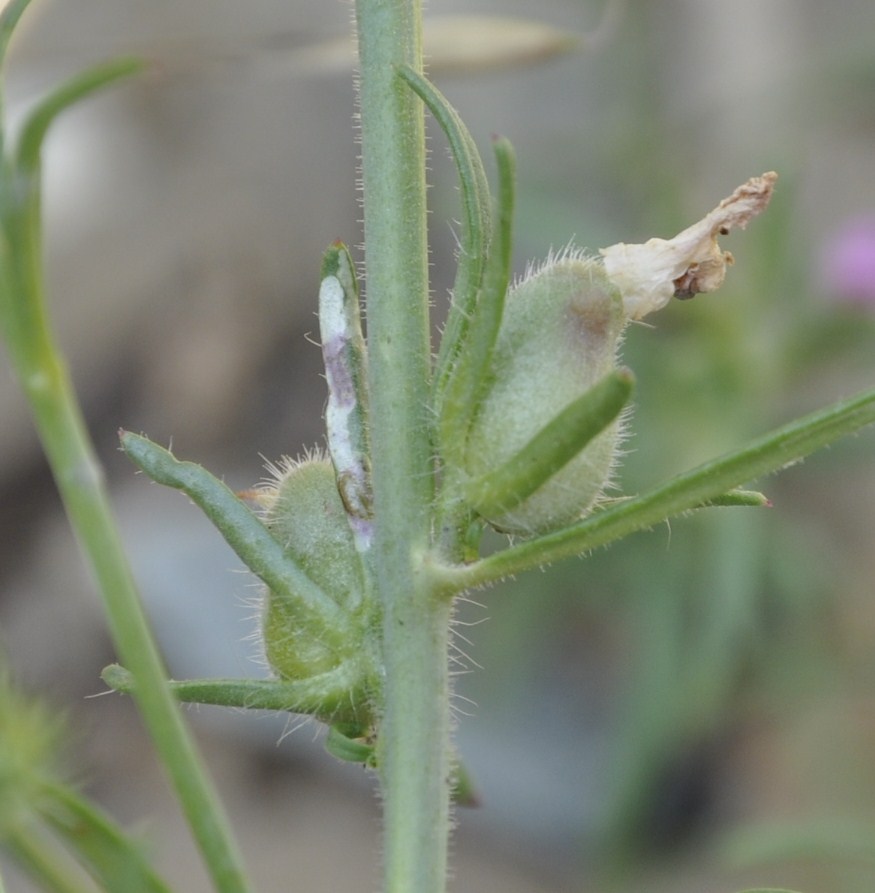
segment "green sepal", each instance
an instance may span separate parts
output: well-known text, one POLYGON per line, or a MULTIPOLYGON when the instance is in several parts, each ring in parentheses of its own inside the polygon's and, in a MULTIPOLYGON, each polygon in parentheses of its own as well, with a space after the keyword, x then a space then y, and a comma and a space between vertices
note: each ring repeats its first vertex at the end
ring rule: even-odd
MULTIPOLYGON (((370 712, 367 696, 367 675, 363 668, 347 662, 327 672, 303 680, 249 679, 221 678, 181 680, 168 680, 168 687, 179 702, 312 715, 327 722, 370 723, 370 712)), ((116 663, 104 668, 100 676, 110 688, 121 693, 132 694, 134 689, 134 678, 128 670, 116 663)))
POLYGON ((441 341, 435 369, 435 406, 440 404, 441 396, 457 354, 464 340, 467 327, 480 288, 487 256, 491 231, 491 200, 483 163, 472 137, 456 111, 439 90, 425 78, 406 65, 398 68, 398 75, 420 98, 440 125, 449 143, 460 181, 463 216, 460 237, 458 265, 453 290, 453 299, 441 341))
MULTIPOLYGON (((371 769, 377 769, 376 747, 367 741, 367 729, 359 726, 342 726, 334 724, 330 727, 324 743, 325 750, 338 759, 347 762, 359 763, 371 769)), ((479 797, 469 773, 459 758, 454 757, 451 772, 451 797, 457 805, 465 807, 479 807, 479 797)))
POLYGON ((155 482, 184 492, 209 518, 231 547, 252 572, 267 584, 273 593, 293 600, 300 610, 308 612, 314 620, 338 630, 347 622, 346 614, 337 603, 318 586, 284 550, 282 545, 243 502, 229 488, 200 465, 178 460, 168 451, 140 435, 122 430, 119 435, 122 449, 131 460, 155 482))
POLYGON ((611 372, 569 405, 537 433, 509 460, 489 473, 468 483, 464 491, 464 498, 476 511, 485 517, 501 516, 517 507, 584 449, 586 445, 616 419, 631 396, 635 378, 627 368, 611 372))
MULTIPOLYGON (((338 279, 348 299, 359 301, 359 287, 354 265, 348 248, 344 242, 337 240, 323 254, 320 272, 321 279, 332 275, 338 279)), ((361 332, 360 317, 357 313, 355 327, 361 332)))
POLYGON ((449 375, 442 403, 438 404, 440 440, 444 458, 452 462, 461 460, 470 426, 476 414, 482 397, 489 387, 492 357, 502 319, 511 273, 512 235, 515 183, 515 158, 510 141, 499 137, 494 143, 499 185, 493 235, 483 275, 483 282, 470 316, 464 338, 449 375))
POLYGON ((359 727, 343 728, 337 725, 332 725, 329 730, 324 743, 325 750, 333 756, 342 761, 362 764, 370 768, 375 767, 375 749, 373 745, 366 742, 364 730, 359 727))

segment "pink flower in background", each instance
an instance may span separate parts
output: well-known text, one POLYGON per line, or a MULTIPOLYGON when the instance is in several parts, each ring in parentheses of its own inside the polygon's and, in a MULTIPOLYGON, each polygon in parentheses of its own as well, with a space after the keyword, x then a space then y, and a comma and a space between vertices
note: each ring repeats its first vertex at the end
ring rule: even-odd
POLYGON ((829 291, 835 298, 850 303, 869 306, 875 311, 875 213, 848 219, 836 232, 825 246, 822 264, 823 279, 829 291))

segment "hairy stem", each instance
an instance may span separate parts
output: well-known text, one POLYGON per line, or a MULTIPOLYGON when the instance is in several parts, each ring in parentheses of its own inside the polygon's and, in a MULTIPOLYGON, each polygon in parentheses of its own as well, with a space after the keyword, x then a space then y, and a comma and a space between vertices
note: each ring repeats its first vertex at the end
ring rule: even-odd
POLYGON ((429 391, 429 342, 427 256, 425 216, 425 162, 423 110, 420 101, 396 73, 402 64, 421 72, 421 9, 415 0, 358 0, 356 7, 361 74, 360 89, 372 465, 375 521, 373 567, 383 609, 383 656, 385 691, 378 751, 384 807, 386 893, 441 893, 445 890, 450 777, 447 650, 449 605, 435 596, 422 564, 429 545, 433 476, 427 407, 429 391))

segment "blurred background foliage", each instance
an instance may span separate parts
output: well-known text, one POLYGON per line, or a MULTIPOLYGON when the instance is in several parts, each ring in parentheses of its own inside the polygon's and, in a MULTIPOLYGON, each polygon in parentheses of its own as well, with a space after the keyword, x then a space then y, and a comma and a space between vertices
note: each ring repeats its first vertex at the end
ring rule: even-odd
MULTIPOLYGON (((459 745, 481 789, 483 808, 459 816, 455 889, 519 891, 729 890, 758 884, 865 893, 875 877, 875 578, 873 436, 869 431, 759 485, 774 502, 771 510, 727 509, 686 518, 575 562, 521 578, 460 607, 459 646, 474 672, 458 678, 459 745)), ((261 674, 246 641, 255 592, 213 532, 183 500, 137 479, 115 449, 118 426, 144 431, 244 488, 262 476, 262 462, 321 441, 322 380, 314 314, 321 250, 334 239, 359 243, 350 57, 335 42, 348 30, 349 7, 312 0, 36 1, 10 64, 9 101, 13 115, 59 78, 109 54, 139 52, 156 62, 148 74, 67 114, 48 144, 46 192, 47 251, 54 312, 104 460, 151 614, 175 676, 261 674)), ((675 234, 748 177, 778 169, 778 194, 766 215, 725 242, 737 259, 721 292, 671 307, 628 333, 624 356, 639 380, 619 492, 634 492, 873 381, 875 352, 875 9, 869 0, 667 0, 655 3, 530 0, 430 1, 429 15, 476 12, 531 17, 585 36, 577 50, 546 62, 474 72, 434 68, 438 84, 460 111, 486 155, 491 133, 508 135, 519 153, 516 270, 570 241, 590 248, 675 234)), ((0 641, 20 682, 65 706, 85 787, 125 822, 150 815, 158 863, 182 890, 207 889, 126 700, 83 698, 100 691, 99 670, 114 658, 7 364, 0 366, 0 641)), ((277 720, 202 709, 193 714, 228 798, 261 890, 374 885, 377 824, 366 780, 320 753, 309 730, 285 737, 277 720)), ((452 278, 457 192, 442 136, 433 126, 433 293, 439 319, 452 278)))

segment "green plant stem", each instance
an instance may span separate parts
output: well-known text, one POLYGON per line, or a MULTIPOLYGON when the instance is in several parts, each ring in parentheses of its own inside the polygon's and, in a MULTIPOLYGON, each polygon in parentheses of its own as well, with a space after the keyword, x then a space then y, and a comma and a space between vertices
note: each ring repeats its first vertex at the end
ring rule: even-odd
POLYGON ((449 588, 468 588, 485 585, 507 576, 580 554, 714 501, 719 504, 732 488, 788 466, 818 449, 875 422, 875 390, 869 390, 792 422, 754 441, 745 448, 705 463, 637 497, 619 502, 592 515, 580 523, 556 533, 521 543, 467 566, 444 569, 442 573, 449 588))
POLYGON ((135 697, 158 752, 170 776, 218 890, 224 893, 241 893, 247 889, 241 862, 230 835, 225 815, 201 765, 194 743, 164 682, 166 672, 150 634, 106 496, 100 468, 92 450, 65 368, 58 357, 45 353, 23 377, 41 438, 70 521, 90 562, 102 595, 110 629, 117 652, 138 681, 135 697))
POLYGON ((42 283, 39 208, 39 166, 5 179, 4 236, 0 286, 0 320, 9 340, 10 353, 34 415, 38 431, 71 524, 94 572, 103 601, 115 649, 137 680, 135 697, 145 722, 173 784, 215 884, 220 893, 242 893, 247 890, 242 864, 221 806, 201 764, 191 736, 164 681, 166 674, 146 620, 110 507, 101 470, 89 438, 66 367, 48 327, 42 283))
POLYGON ((377 750, 384 809, 385 893, 444 893, 446 880, 450 763, 447 649, 449 604, 436 596, 422 561, 428 550, 434 484, 427 410, 430 359, 426 230, 424 121, 421 102, 396 73, 403 64, 421 73, 421 10, 414 0, 358 0, 356 6, 360 67, 360 87, 371 437, 375 527, 372 563, 383 609, 383 655, 385 691, 377 750))

